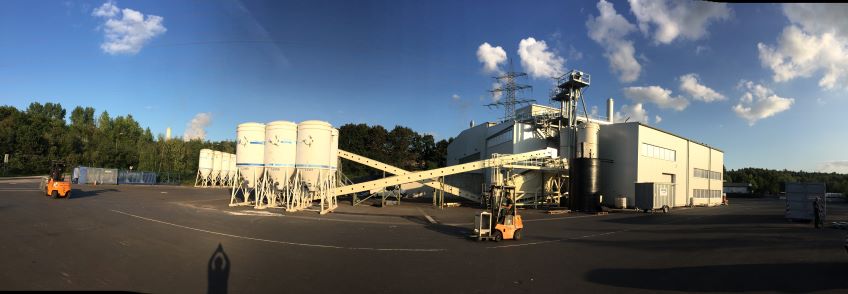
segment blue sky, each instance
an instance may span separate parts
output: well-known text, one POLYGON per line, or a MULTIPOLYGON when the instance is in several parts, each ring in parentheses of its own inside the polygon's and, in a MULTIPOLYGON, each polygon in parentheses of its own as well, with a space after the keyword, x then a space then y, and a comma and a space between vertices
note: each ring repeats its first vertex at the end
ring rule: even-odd
POLYGON ((843 68, 848 68, 848 5, 785 6, 773 4, 720 4, 683 1, 538 1, 530 3, 516 1, 235 1, 10 1, 0 3, 0 103, 24 108, 31 102, 59 102, 68 109, 81 105, 109 111, 113 116, 130 114, 157 134, 171 126, 175 135, 182 135, 197 114, 207 140, 232 139, 238 122, 320 119, 338 126, 347 123, 402 125, 443 138, 455 136, 471 122, 495 121, 503 112, 481 106, 491 102, 492 76, 508 68, 504 56, 511 60, 515 69, 531 74, 524 82, 535 87, 524 96, 547 104, 552 72, 579 69, 592 75, 592 84, 586 92, 587 103, 605 112, 605 98, 613 97, 620 114, 725 150, 727 168, 758 167, 848 172, 848 162, 844 151, 848 138, 841 115, 848 106, 843 68), (486 42, 491 50, 481 53, 479 48, 486 42), (496 67, 483 68, 486 60, 496 67))

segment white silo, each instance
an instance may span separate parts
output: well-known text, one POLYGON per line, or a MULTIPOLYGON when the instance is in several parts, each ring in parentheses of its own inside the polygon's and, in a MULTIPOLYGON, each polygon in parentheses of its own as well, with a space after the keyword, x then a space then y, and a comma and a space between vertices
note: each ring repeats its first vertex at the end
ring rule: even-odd
POLYGON ((236 164, 240 174, 248 188, 254 188, 258 180, 262 177, 264 169, 264 155, 265 125, 260 123, 255 123, 251 122, 238 125, 237 130, 236 164))
POLYGON ((230 154, 222 151, 221 166, 220 174, 219 176, 222 182, 221 185, 226 185, 228 180, 229 180, 230 168, 231 164, 230 163, 230 154))
POLYGON ((221 172, 222 156, 222 152, 218 151, 213 151, 213 165, 212 170, 211 177, 213 180, 213 185, 218 180, 221 172))
POLYGON ((213 163, 213 151, 209 149, 201 149, 199 155, 198 167, 200 174, 204 177, 208 177, 212 171, 213 163))
POLYGON ((264 162, 269 177, 277 189, 282 189, 282 186, 286 185, 294 174, 296 157, 297 143, 296 145, 298 127, 295 123, 287 121, 274 121, 266 125, 265 132, 265 137, 264 162))
POLYGON ((296 161, 296 167, 300 176, 300 180, 312 191, 318 188, 319 181, 326 172, 331 169, 330 162, 330 156, 332 141, 332 125, 327 122, 314 120, 300 122, 297 126, 296 161))
POLYGON ((598 138, 600 126, 597 123, 587 122, 577 126, 577 144, 575 152, 576 152, 575 158, 598 158, 598 138))
POLYGON ((334 128, 331 131, 331 141, 330 158, 330 162, 331 170, 336 171, 338 168, 338 154, 339 134, 339 130, 334 128))
POLYGON ((236 154, 229 154, 230 158, 230 168, 228 176, 231 180, 231 182, 234 181, 235 178, 237 173, 236 158, 236 154))
POLYGON ((198 166, 198 173, 196 179, 195 186, 208 186, 210 182, 210 178, 213 166, 213 151, 209 149, 201 149, 199 153, 198 166))

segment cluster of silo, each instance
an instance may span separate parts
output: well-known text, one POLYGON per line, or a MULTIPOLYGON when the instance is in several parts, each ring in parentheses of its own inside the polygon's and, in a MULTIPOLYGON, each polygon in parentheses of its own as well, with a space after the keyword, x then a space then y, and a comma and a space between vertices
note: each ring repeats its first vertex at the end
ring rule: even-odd
POLYGON ((236 164, 235 166, 236 155, 224 152, 207 149, 201 149, 199 155, 197 176, 195 183, 195 187, 232 187, 236 174, 236 164))
POLYGON ((237 143, 236 162, 239 172, 239 178, 233 187, 231 205, 253 204, 257 208, 277 207, 293 211, 310 208, 314 200, 320 200, 322 212, 336 207, 335 198, 330 194, 330 190, 335 187, 335 182, 338 158, 338 130, 333 128, 331 124, 322 121, 310 120, 298 124, 287 121, 275 121, 267 124, 255 123, 242 123, 237 128, 237 143))

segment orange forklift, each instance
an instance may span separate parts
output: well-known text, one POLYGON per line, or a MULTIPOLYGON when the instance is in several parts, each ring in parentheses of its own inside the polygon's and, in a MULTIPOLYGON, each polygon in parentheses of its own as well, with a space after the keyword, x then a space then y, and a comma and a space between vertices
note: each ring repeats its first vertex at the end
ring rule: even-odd
POLYGON ((515 204, 515 187, 507 185, 499 186, 493 185, 489 191, 486 203, 488 207, 488 209, 475 216, 475 222, 474 234, 470 237, 475 238, 479 241, 486 240, 492 240, 496 242, 506 239, 520 240, 522 237, 523 223, 515 204))
POLYGON ((65 181, 64 176, 65 164, 61 161, 52 161, 51 164, 50 175, 42 180, 42 188, 46 195, 55 199, 61 198, 68 199, 71 195, 71 185, 70 181, 65 181))

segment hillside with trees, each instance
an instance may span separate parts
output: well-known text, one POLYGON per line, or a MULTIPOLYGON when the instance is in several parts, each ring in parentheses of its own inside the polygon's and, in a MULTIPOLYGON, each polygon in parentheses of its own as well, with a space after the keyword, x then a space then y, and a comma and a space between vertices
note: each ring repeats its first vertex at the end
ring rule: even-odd
POLYGON ((828 192, 835 192, 848 194, 848 175, 835 173, 810 172, 782 170, 775 170, 756 168, 741 168, 743 169, 725 171, 725 181, 732 182, 751 183, 754 193, 759 194, 776 194, 783 191, 782 184, 788 182, 822 182, 826 184, 828 192))

